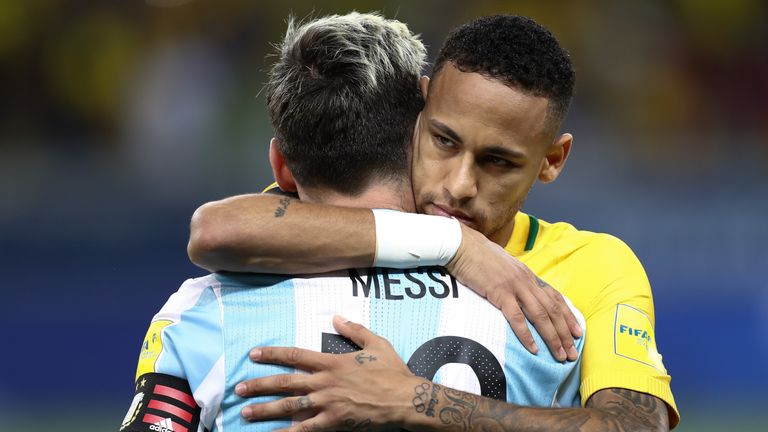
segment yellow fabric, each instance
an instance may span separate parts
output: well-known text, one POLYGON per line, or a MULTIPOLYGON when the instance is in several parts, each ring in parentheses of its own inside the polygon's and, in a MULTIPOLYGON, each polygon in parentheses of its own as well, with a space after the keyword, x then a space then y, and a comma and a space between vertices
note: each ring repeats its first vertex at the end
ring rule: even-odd
POLYGON ((276 182, 272 182, 271 184, 266 187, 262 190, 262 193, 264 193, 273 189, 279 188, 278 184, 276 182))
POLYGON ((165 319, 152 322, 147 332, 142 346, 135 379, 137 380, 142 375, 155 372, 155 366, 158 359, 163 350, 162 333, 163 329, 173 322, 165 319))
POLYGON ((628 389, 653 395, 665 401, 670 408, 670 427, 677 426, 679 415, 670 387, 670 378, 656 349, 654 308, 650 286, 642 265, 628 246, 620 240, 610 235, 581 231, 566 223, 549 223, 539 220, 539 229, 532 249, 526 252, 525 247, 531 225, 529 215, 518 211, 512 235, 505 249, 519 259, 541 278, 568 297, 583 314, 587 324, 586 339, 582 357, 580 390, 583 404, 598 390, 615 387, 628 389))

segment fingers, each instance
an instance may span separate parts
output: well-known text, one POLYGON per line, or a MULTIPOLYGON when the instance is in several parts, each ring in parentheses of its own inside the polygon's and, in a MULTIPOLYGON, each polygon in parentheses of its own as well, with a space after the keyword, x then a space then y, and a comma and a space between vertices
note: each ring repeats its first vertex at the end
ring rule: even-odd
MULTIPOLYGON (((516 307, 522 310, 520 314, 524 314, 522 321, 516 315, 514 323, 510 321, 514 332, 527 348, 529 344, 536 345, 524 317, 526 317, 536 329, 538 333, 549 349, 552 354, 557 360, 562 361, 567 358, 567 354, 563 348, 558 334, 548 313, 539 300, 530 290, 520 290, 517 295, 517 300, 520 305, 514 304, 514 299, 510 299, 510 309, 516 307)), ((502 311, 509 321, 508 314, 505 307, 502 311)), ((534 351, 530 349, 528 350, 535 354, 539 351, 534 351)))
POLYGON ((565 316, 566 311, 570 314, 570 311, 565 303, 560 303, 555 300, 546 289, 549 285, 539 279, 543 289, 534 290, 533 294, 537 299, 548 316, 556 333, 545 340, 550 350, 557 359, 561 361, 568 360, 573 361, 578 358, 578 353, 575 347, 571 330, 565 316))
POLYGON ((337 315, 333 317, 333 324, 335 328, 339 333, 341 335, 351 340, 360 347, 364 349, 366 348, 379 339, 379 337, 362 325, 349 321, 337 315))
POLYGON ((273 419, 290 417, 300 412, 310 411, 316 409, 316 396, 302 395, 304 396, 287 397, 263 403, 248 405, 241 410, 241 416, 248 421, 252 421, 273 419))
POLYGON ((326 367, 328 356, 333 356, 330 354, 326 354, 304 349, 292 347, 263 347, 252 349, 249 354, 250 359, 257 362, 284 365, 307 371, 315 371, 326 367))
POLYGON ((322 395, 314 394, 295 397, 289 397, 259 404, 248 405, 241 410, 241 416, 248 421, 254 421, 289 418, 299 415, 317 414, 279 431, 301 432, 310 431, 364 430, 368 430, 371 425, 370 419, 360 420, 352 418, 343 418, 336 415, 332 415, 324 404, 322 395))
POLYGON ((570 330, 572 337, 579 338, 583 336, 583 330, 562 294, 561 294, 548 284, 544 289, 550 294, 550 297, 554 299, 560 305, 561 309, 564 313, 566 321, 570 330))
POLYGON ((235 389, 235 393, 241 397, 250 397, 262 395, 287 394, 298 393, 310 393, 313 389, 309 382, 314 378, 310 375, 292 374, 282 374, 280 375, 274 375, 262 378, 248 380, 238 383, 235 389))
POLYGON ((342 422, 338 421, 334 422, 332 416, 323 412, 313 417, 297 423, 288 428, 275 430, 275 432, 301 432, 334 431, 363 431, 370 430, 371 421, 368 419, 361 421, 351 418, 347 419, 342 422))

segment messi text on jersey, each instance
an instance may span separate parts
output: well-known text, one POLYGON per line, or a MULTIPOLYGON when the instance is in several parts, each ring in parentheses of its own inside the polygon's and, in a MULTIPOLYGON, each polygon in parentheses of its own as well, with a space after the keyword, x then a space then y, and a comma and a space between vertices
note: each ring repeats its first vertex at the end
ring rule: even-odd
POLYGON ((415 299, 424 298, 427 294, 440 300, 449 297, 458 298, 458 286, 454 277, 447 274, 442 267, 421 267, 416 269, 400 270, 377 268, 369 268, 366 275, 361 275, 357 270, 353 269, 348 270, 353 296, 357 297, 361 295, 367 298, 372 296, 373 298, 391 300, 402 300, 405 296, 415 299))

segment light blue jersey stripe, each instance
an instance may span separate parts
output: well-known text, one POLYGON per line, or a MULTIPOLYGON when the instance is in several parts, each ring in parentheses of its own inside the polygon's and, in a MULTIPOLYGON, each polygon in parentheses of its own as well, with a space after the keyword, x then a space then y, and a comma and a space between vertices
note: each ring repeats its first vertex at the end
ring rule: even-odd
MULTIPOLYGON (((218 274, 183 286, 186 290, 178 305, 175 323, 165 329, 166 350, 159 361, 158 371, 188 379, 194 392, 218 362, 216 377, 207 381, 220 390, 197 392, 202 397, 211 394, 211 402, 202 401, 200 406, 221 407, 223 430, 270 430, 290 426, 289 420, 252 423, 241 420, 240 411, 245 405, 275 399, 262 397, 245 400, 235 395, 234 388, 240 381, 293 371, 288 368, 251 362, 247 353, 256 346, 297 346, 317 350, 333 332, 330 323, 333 314, 362 318, 371 330, 389 340, 403 360, 419 375, 465 390, 481 392, 516 404, 534 406, 578 406, 579 363, 559 363, 553 359, 541 338, 529 324, 536 342, 541 348, 538 355, 531 355, 520 343, 499 311, 485 300, 457 283, 440 268, 422 268, 408 271, 390 269, 352 270, 314 277, 291 278, 271 275, 218 274)), ((579 352, 583 349, 583 338, 576 341, 579 352)))
POLYGON ((205 287, 202 291, 199 298, 193 307, 182 312, 178 321, 164 329, 163 336, 164 351, 158 360, 156 366, 156 372, 186 378, 193 391, 199 386, 211 370, 221 354, 223 347, 221 332, 219 303, 211 287, 205 287))
MULTIPOLYGON (((517 338, 509 326, 506 330, 507 344, 506 352, 505 373, 507 377, 507 398, 517 404, 529 406, 549 406, 554 403, 561 406, 579 406, 579 375, 580 359, 576 362, 559 362, 551 354, 542 338, 528 321, 528 327, 532 334, 535 342, 540 349, 538 353, 534 355, 527 351, 517 338), (573 375, 576 379, 567 379, 573 375)), ((583 338, 575 341, 578 352, 583 350, 583 338)))
POLYGON ((376 269, 380 286, 380 294, 377 298, 371 292, 370 303, 370 329, 375 333, 391 341, 398 341, 393 345, 401 358, 407 359, 426 341, 438 334, 441 300, 433 296, 432 293, 449 296, 451 292, 450 284, 445 281, 438 282, 428 277, 429 271, 439 281, 441 268, 432 267, 409 270, 376 269))
POLYGON ((295 346, 295 308, 293 292, 294 288, 292 280, 278 277, 261 275, 235 276, 216 275, 222 286, 221 294, 224 311, 225 366, 226 382, 222 404, 224 429, 228 431, 242 430, 265 431, 290 426, 290 421, 275 421, 252 423, 244 421, 240 415, 240 410, 249 403, 256 403, 276 399, 276 397, 258 397, 245 400, 234 394, 234 386, 243 380, 283 373, 291 372, 291 369, 280 366, 255 363, 248 358, 249 351, 256 346, 295 346))

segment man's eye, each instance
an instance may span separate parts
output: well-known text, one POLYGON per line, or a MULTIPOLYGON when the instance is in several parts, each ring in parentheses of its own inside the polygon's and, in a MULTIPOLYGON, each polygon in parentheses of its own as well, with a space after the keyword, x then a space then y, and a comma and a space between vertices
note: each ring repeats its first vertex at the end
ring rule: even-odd
POLYGON ((451 148, 455 147, 455 143, 451 140, 441 135, 435 134, 433 136, 435 140, 439 145, 444 147, 451 148))
POLYGON ((503 168, 511 168, 517 166, 510 161, 506 159, 494 156, 487 156, 484 160, 484 162, 491 166, 503 168))

